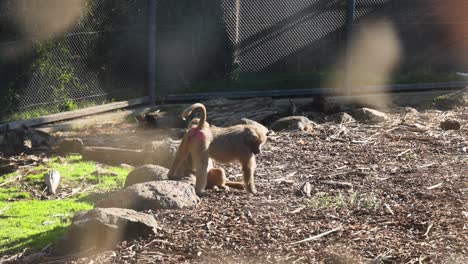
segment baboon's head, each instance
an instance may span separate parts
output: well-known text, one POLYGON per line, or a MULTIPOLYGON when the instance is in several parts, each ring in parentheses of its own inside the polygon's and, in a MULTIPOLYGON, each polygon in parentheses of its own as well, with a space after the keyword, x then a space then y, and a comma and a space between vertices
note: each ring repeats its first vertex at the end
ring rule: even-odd
POLYGON ((257 154, 261 153, 261 147, 266 141, 266 137, 263 132, 262 132, 258 129, 254 127, 247 127, 245 128, 246 138, 246 143, 249 148, 253 154, 257 155, 257 154))

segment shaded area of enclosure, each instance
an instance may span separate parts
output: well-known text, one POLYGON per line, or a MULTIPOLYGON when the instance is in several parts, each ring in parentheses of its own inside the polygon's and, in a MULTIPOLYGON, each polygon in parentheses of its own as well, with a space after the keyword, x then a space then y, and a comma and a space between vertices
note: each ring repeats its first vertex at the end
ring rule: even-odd
MULTIPOLYGON (((156 64, 157 96, 179 93, 324 88, 329 80, 345 73, 333 71, 345 53, 347 44, 352 43, 346 39, 346 0, 327 1, 321 0, 256 1, 228 0, 175 1, 158 0, 156 6, 156 46, 157 60, 156 64)), ((2 122, 79 108, 119 100, 124 100, 148 95, 148 1, 71 0, 65 4, 56 0, 10 1, 0 4, 0 114, 2 122)), ((402 48, 402 56, 391 77, 390 83, 407 84, 461 80, 454 74, 467 68, 466 53, 463 49, 468 40, 466 30, 461 30, 468 20, 465 16, 454 14, 453 9, 463 9, 468 3, 464 0, 445 6, 433 0, 404 1, 400 0, 357 0, 354 27, 359 28, 372 21, 383 19, 393 26, 402 48)), ((383 38, 380 32, 374 32, 375 38, 383 38)), ((364 58, 353 58, 356 62, 364 58)))

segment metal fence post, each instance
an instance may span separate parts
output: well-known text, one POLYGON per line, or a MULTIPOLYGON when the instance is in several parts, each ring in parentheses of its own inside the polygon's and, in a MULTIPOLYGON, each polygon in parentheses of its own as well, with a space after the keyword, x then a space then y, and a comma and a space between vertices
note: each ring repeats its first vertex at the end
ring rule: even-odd
POLYGON ((345 50, 346 48, 345 61, 345 72, 344 85, 346 90, 346 94, 349 95, 351 94, 352 86, 352 43, 353 31, 355 12, 355 0, 347 0, 346 19, 346 23, 345 27, 346 33, 346 42, 345 40, 346 45, 345 50))
POLYGON ((156 0, 148 0, 148 90, 149 102, 150 106, 155 106, 156 96, 156 0))

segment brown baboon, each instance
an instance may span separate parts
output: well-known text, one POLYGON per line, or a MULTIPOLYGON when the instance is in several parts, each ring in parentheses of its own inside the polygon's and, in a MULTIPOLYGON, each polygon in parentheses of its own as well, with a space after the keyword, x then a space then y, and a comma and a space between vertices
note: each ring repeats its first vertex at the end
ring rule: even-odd
POLYGON ((261 147, 266 141, 266 135, 254 126, 248 125, 238 125, 224 128, 216 127, 208 127, 206 121, 206 109, 203 104, 197 103, 184 110, 181 117, 186 118, 196 109, 200 109, 202 114, 197 126, 190 129, 184 136, 178 149, 173 163, 168 175, 171 179, 176 171, 190 155, 193 163, 193 167, 196 172, 196 180, 195 189, 198 195, 203 195, 207 182, 207 173, 209 168, 210 158, 221 163, 228 163, 236 161, 241 164, 245 186, 247 191, 253 193, 257 193, 254 182, 255 160, 255 155, 261 153, 261 147))
POLYGON ((227 180, 224 169, 220 168, 212 168, 208 170, 207 176, 207 180, 206 189, 212 189, 216 187, 222 188, 223 189, 227 189, 230 187, 243 190, 245 189, 244 183, 240 182, 232 182, 227 180))
MULTIPOLYGON (((212 189, 217 188, 226 189, 226 191, 230 187, 243 190, 245 189, 244 183, 240 182, 234 182, 228 181, 225 173, 224 169, 220 168, 213 168, 213 163, 211 159, 209 160, 206 189, 212 189)), ((199 118, 194 118, 187 124, 187 131, 195 127, 199 124, 200 120, 199 118)), ((210 127, 209 123, 205 122, 205 127, 210 127)))

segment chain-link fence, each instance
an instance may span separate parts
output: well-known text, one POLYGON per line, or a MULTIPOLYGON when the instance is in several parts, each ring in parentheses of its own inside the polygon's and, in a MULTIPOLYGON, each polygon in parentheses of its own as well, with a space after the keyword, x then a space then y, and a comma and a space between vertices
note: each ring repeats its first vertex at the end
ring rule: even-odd
POLYGON ((0 77, 0 118, 2 122, 70 110, 115 101, 141 97, 146 94, 145 79, 146 75, 147 31, 146 1, 125 1, 95 0, 91 1, 75 0, 66 1, 48 0, 8 0, 0 4, 0 77), (72 21, 67 25, 60 25, 62 19, 66 20, 71 15, 72 21))
MULTIPOLYGON (((338 74, 335 68, 341 58, 346 58, 347 32, 346 19, 349 1, 301 0, 263 0, 247 1, 243 0, 205 1, 181 1, 159 0, 158 5, 158 78, 159 82, 158 95, 175 93, 239 91, 287 89, 327 88, 328 80, 338 74)), ((457 48, 457 43, 466 43, 468 35, 455 34, 448 29, 447 24, 465 28, 468 17, 446 17, 440 7, 440 1, 430 0, 405 1, 401 0, 355 0, 354 28, 360 28, 366 24, 381 21, 392 25, 401 47, 401 55, 398 63, 390 78, 390 84, 404 84, 461 81, 461 77, 456 75, 454 71, 467 69, 466 56, 461 56, 459 52, 466 52, 457 48)), ((377 39, 385 37, 384 32, 374 31, 372 37, 377 39)), ((467 7, 468 1, 462 0, 455 4, 460 8, 467 7)), ((363 59, 354 57, 352 62, 357 62, 363 59)))
MULTIPOLYGON (((454 14, 447 6, 459 10, 468 7, 468 0, 459 0, 446 4, 433 0, 356 0, 353 27, 346 23, 351 0, 162 0, 5 0, 0 6, 0 88, 0 113, 2 122, 40 114, 67 110, 115 100, 123 100, 148 95, 146 81, 149 74, 156 74, 156 95, 217 92, 258 91, 322 88, 328 87, 328 80, 343 73, 335 69, 343 58, 352 58, 351 73, 355 62, 361 61, 364 56, 350 53, 347 36, 351 27, 357 30, 378 20, 391 24, 401 49, 401 55, 389 78, 389 84, 410 84, 457 81, 462 80, 455 72, 467 70, 467 30, 456 30, 467 27, 468 17, 454 14), (18 22, 27 21, 45 7, 73 1, 80 2, 79 14, 64 32, 55 32, 55 38, 50 38, 50 32, 28 23, 29 36, 17 28, 18 22), (148 73, 148 1, 156 1, 156 72, 148 73), (14 13, 21 13, 19 21, 11 20, 14 13)), ((370 35, 376 39, 385 39, 384 33, 377 30, 370 35)))

